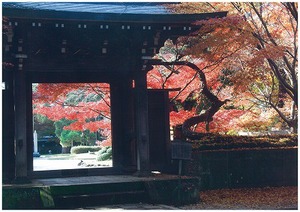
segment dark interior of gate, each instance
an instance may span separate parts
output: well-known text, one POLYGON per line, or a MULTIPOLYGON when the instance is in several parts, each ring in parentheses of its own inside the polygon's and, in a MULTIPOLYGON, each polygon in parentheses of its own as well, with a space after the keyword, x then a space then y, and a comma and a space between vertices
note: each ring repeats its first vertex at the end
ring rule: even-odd
POLYGON ((146 73, 152 68, 147 65, 147 61, 157 53, 167 39, 175 39, 180 36, 187 35, 196 30, 198 26, 192 25, 193 21, 217 16, 222 17, 227 13, 177 15, 169 13, 161 4, 156 3, 66 3, 58 2, 24 3, 2 3, 4 17, 7 17, 7 24, 8 30, 3 42, 3 60, 12 65, 3 70, 3 80, 6 88, 2 89, 3 97, 3 117, 2 121, 3 131, 3 178, 8 180, 41 177, 137 173, 141 175, 148 175, 154 170, 168 173, 171 161, 168 101, 168 90, 147 90, 146 73), (113 152, 113 167, 98 169, 81 169, 46 171, 38 172, 33 169, 32 83, 76 83, 110 83, 112 140, 113 152))

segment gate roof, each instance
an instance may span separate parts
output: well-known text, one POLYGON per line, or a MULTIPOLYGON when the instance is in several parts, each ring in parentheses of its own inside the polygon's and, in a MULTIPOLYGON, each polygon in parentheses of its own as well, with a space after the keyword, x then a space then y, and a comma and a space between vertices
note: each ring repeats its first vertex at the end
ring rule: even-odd
POLYGON ((173 23, 190 23, 196 20, 200 20, 218 16, 221 17, 226 15, 226 12, 191 14, 174 14, 167 10, 162 3, 157 3, 141 2, 137 3, 129 2, 124 3, 116 2, 106 2, 108 3, 100 2, 58 2, 8 2, 2 3, 3 9, 3 14, 6 16, 22 18, 43 18, 52 19, 75 20, 105 21, 120 22, 140 22, 173 23))
MULTIPOLYGON (((147 2, 141 3, 116 3, 110 2, 106 3, 72 2, 4 2, 2 6, 3 16, 7 17, 9 27, 13 32, 7 33, 7 40, 4 55, 7 61, 11 63, 20 70, 28 72, 53 72, 84 73, 85 75, 76 74, 82 80, 87 72, 100 73, 110 79, 116 76, 121 79, 125 77, 132 77, 137 70, 141 70, 147 60, 157 54, 168 38, 174 41, 179 37, 190 35, 202 26, 192 24, 198 20, 226 16, 226 12, 191 14, 174 14, 167 10, 162 3, 151 3, 147 2)), ((95 79, 92 75, 86 77, 95 79)), ((44 77, 47 81, 50 77, 44 77)))

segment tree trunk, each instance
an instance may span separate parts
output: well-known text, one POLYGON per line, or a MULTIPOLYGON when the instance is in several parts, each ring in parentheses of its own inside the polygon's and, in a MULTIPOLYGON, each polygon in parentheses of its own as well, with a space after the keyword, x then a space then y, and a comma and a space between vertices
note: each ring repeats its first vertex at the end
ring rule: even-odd
POLYGON ((204 72, 200 69, 194 64, 190 62, 185 61, 163 62, 159 60, 151 60, 148 62, 152 65, 163 65, 168 68, 169 66, 174 65, 184 65, 189 67, 196 71, 199 75, 200 80, 202 83, 202 89, 200 92, 207 97, 208 100, 212 103, 210 108, 203 114, 196 116, 190 118, 185 121, 182 126, 182 130, 185 137, 191 139, 198 139, 202 137, 203 137, 203 133, 198 133, 191 130, 191 127, 202 122, 206 122, 206 126, 210 125, 209 124, 213 119, 214 114, 229 100, 222 101, 218 99, 219 98, 212 93, 211 93, 207 86, 206 78, 204 72))

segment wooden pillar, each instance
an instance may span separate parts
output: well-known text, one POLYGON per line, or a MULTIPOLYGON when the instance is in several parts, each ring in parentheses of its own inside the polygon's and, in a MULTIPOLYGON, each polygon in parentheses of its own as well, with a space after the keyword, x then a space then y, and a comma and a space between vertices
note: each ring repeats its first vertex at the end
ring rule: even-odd
POLYGON ((120 89, 117 82, 112 82, 110 85, 110 94, 111 100, 110 98, 111 104, 111 126, 112 132, 111 130, 112 136, 112 140, 113 160, 113 166, 116 170, 120 170, 122 165, 121 143, 122 142, 121 125, 121 120, 122 122, 121 115, 121 111, 119 99, 121 90, 120 89))
POLYGON ((122 95, 122 96, 120 104, 122 108, 122 133, 123 137, 122 142, 122 150, 123 160, 122 158, 123 170, 121 170, 125 173, 132 173, 137 170, 136 169, 137 165, 136 160, 136 151, 135 134, 134 119, 135 115, 134 112, 134 108, 132 84, 132 80, 128 79, 130 80, 123 80, 122 95))
POLYGON ((136 171, 136 151, 135 146, 134 111, 132 85, 132 80, 123 79, 122 81, 118 81, 111 83, 111 107, 112 127, 113 149, 113 157, 114 167, 123 173, 131 173, 136 171))
POLYGON ((136 114, 136 128, 137 150, 137 171, 136 176, 147 176, 151 174, 150 166, 149 147, 149 135, 148 106, 147 83, 146 71, 141 71, 136 74, 135 87, 136 114))
POLYGON ((171 160, 171 156, 170 152, 171 148, 170 137, 169 112, 169 105, 168 90, 157 90, 151 89, 148 90, 149 116, 149 129, 150 151, 150 166, 152 171, 168 172, 169 170, 171 160))
POLYGON ((28 182, 27 175, 27 132, 27 117, 27 107, 26 109, 27 103, 27 93, 26 78, 25 74, 23 70, 15 70, 14 87, 14 92, 15 124, 15 136, 14 140, 15 146, 15 183, 19 183, 28 182))
POLYGON ((10 70, 8 71, 3 70, 3 79, 5 83, 5 87, 2 91, 2 131, 3 129, 2 136, 2 177, 3 177, 2 181, 5 183, 10 183, 15 177, 15 164, 14 141, 14 133, 15 129, 14 128, 15 124, 14 123, 14 104, 13 81, 13 71, 10 70))

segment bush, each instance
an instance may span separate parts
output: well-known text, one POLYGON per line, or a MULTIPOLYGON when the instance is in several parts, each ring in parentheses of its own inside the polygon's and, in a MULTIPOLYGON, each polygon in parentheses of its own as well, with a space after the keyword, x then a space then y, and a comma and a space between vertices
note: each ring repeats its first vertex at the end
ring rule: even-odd
POLYGON ((97 161, 103 161, 107 160, 112 159, 112 148, 110 147, 103 147, 102 149, 98 151, 97 156, 97 161))
POLYGON ((70 154, 76 154, 85 153, 92 152, 96 152, 102 149, 101 148, 100 146, 74 146, 76 147, 72 147, 70 152, 72 153, 70 154))
POLYGON ((110 153, 105 152, 105 153, 102 154, 97 156, 97 161, 103 161, 111 159, 112 154, 110 153))
POLYGON ((97 155, 100 155, 106 152, 107 152, 108 147, 102 147, 102 149, 98 151, 97 155))
POLYGON ((107 153, 111 153, 112 155, 112 148, 108 148, 107 151, 107 153))

